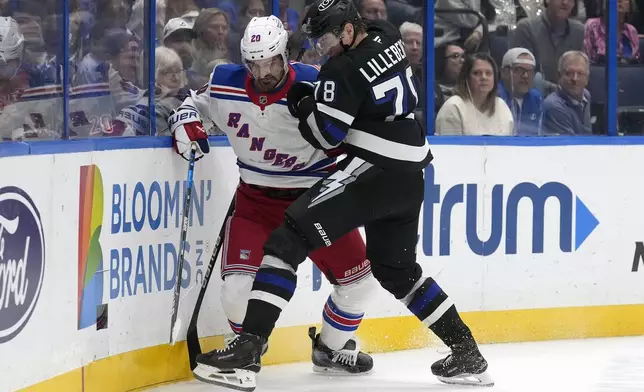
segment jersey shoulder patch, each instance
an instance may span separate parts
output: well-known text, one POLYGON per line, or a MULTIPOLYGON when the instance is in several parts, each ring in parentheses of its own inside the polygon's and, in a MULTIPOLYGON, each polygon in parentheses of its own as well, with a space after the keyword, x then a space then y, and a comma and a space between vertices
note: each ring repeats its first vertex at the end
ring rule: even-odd
POLYGON ((243 65, 235 64, 221 64, 214 67, 211 84, 214 85, 229 87, 244 88, 246 76, 246 70, 243 65))
POLYGON ((290 62, 291 67, 295 72, 295 82, 306 81, 313 82, 317 80, 318 74, 320 70, 320 67, 315 65, 310 65, 298 62, 290 62))

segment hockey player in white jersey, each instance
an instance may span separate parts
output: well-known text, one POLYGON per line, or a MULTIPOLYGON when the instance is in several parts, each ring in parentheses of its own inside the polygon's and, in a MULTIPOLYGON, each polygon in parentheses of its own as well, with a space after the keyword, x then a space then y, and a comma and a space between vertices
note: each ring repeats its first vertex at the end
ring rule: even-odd
MULTIPOLYGON (((281 21, 273 16, 252 19, 247 27, 241 42, 241 51, 244 65, 225 64, 215 67, 209 84, 191 94, 169 119, 176 151, 185 158, 189 156, 192 142, 198 144, 197 158, 210 151, 203 122, 213 122, 226 133, 237 156, 241 179, 236 192, 235 212, 227 223, 221 273, 224 280, 221 295, 222 304, 233 332, 240 332, 255 276, 261 281, 284 284, 284 290, 295 289, 278 273, 265 274, 266 258, 262 266, 263 246, 271 231, 279 226, 284 217, 284 211, 300 195, 335 167, 335 158, 311 146, 297 131, 297 119, 290 114, 286 105, 286 94, 293 84, 300 81, 316 81, 317 68, 299 63, 289 63, 286 47, 288 36, 281 21)), ((359 346, 353 336, 361 321, 367 302, 377 287, 372 275, 363 240, 358 231, 354 230, 332 244, 307 255, 335 286, 323 310, 323 329, 316 337, 314 328, 310 333, 313 343, 312 359, 315 371, 362 373, 370 370, 373 366, 371 357, 359 351, 359 346)), ((204 381, 219 384, 227 382, 210 378, 211 371, 197 359, 198 365, 194 372, 196 377, 204 381)), ((228 380, 237 386, 245 380, 228 380)))

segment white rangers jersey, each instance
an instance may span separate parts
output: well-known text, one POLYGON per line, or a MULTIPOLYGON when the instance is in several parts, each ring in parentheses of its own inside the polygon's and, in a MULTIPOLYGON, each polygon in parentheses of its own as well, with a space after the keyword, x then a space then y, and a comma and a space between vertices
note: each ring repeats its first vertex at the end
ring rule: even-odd
POLYGON ((0 129, 0 140, 54 139, 59 138, 62 132, 63 117, 62 113, 63 101, 63 90, 61 85, 52 80, 47 79, 44 74, 36 70, 29 71, 21 69, 13 79, 3 82, 0 86, 0 121, 2 125, 0 129))
POLYGON ((290 63, 286 82, 278 89, 270 93, 259 93, 254 89, 251 78, 244 65, 228 64, 218 65, 212 72, 210 84, 191 94, 181 106, 195 106, 200 113, 205 129, 209 128, 208 120, 214 122, 227 136, 237 156, 241 180, 249 184, 278 188, 308 188, 327 174, 335 164, 335 158, 329 157, 326 153, 311 146, 300 134, 298 127, 298 119, 291 115, 287 107, 286 95, 292 84, 298 81, 316 81, 318 71, 316 67, 298 63, 290 63))
MULTIPOLYGON (((120 134, 112 135, 113 123, 123 108, 135 105, 144 95, 146 91, 140 89, 130 82, 123 79, 113 68, 105 69, 102 78, 95 83, 87 84, 81 84, 74 86, 70 89, 69 114, 70 137, 80 137, 123 136, 120 134)), ((148 135, 147 126, 144 134, 148 135)))

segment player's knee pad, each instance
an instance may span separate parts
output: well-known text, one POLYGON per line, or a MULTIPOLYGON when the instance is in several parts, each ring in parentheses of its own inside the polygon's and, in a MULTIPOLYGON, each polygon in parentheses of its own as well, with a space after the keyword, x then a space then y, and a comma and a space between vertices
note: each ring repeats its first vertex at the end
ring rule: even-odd
POLYGON ((234 331, 237 324, 241 330, 241 325, 245 317, 247 306, 255 276, 243 274, 231 274, 226 276, 222 284, 221 293, 221 300, 222 306, 231 325, 234 331))
POLYGON ((380 283, 383 288, 391 293, 399 300, 407 296, 412 290, 416 284, 422 278, 422 269, 418 263, 406 263, 400 266, 377 263, 372 260, 371 267, 373 275, 380 283))
POLYGON ((278 228, 273 231, 264 245, 264 254, 274 256, 291 266, 296 272, 298 265, 305 260, 309 252, 309 247, 307 241, 291 223, 287 220, 282 223, 278 228))
POLYGON ((339 309, 345 312, 355 314, 360 314, 364 313, 368 304, 374 297, 376 291, 380 288, 377 281, 370 273, 368 276, 357 282, 342 286, 334 286, 334 289, 330 295, 333 302, 339 309))

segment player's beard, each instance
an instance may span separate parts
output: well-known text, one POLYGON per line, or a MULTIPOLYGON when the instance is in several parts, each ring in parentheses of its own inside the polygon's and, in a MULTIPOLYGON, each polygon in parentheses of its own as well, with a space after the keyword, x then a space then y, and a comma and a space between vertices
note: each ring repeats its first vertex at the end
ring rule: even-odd
POLYGON ((266 77, 259 79, 256 80, 256 87, 263 92, 266 92, 271 90, 277 87, 278 81, 274 76, 266 76, 266 77))

